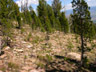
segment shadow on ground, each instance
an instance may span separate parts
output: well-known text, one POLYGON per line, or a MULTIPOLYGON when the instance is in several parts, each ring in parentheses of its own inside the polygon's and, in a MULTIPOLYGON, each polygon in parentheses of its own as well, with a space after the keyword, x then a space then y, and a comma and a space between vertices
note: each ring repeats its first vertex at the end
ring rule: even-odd
POLYGON ((55 61, 53 61, 47 64, 46 67, 46 72, 96 72, 96 64, 92 63, 90 63, 88 68, 80 68, 80 62, 66 57, 62 56, 55 55, 55 59, 56 57, 55 61))
POLYGON ((4 53, 4 50, 3 52, 2 50, 0 55, 1 57, 4 53))

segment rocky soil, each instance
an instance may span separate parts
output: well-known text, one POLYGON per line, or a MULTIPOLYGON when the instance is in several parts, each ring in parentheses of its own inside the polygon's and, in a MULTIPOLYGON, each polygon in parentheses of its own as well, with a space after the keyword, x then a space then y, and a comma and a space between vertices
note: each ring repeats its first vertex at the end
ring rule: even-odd
MULTIPOLYGON (((76 69, 77 69, 76 63, 73 63, 67 62, 67 58, 69 58, 78 62, 80 61, 80 49, 79 51, 80 44, 80 40, 78 35, 72 34, 68 34, 66 35, 62 32, 55 32, 51 34, 49 34, 49 40, 46 40, 46 33, 40 32, 39 30, 33 31, 31 29, 28 25, 25 25, 21 30, 17 29, 12 29, 12 34, 13 34, 11 39, 12 39, 11 43, 10 44, 10 48, 9 46, 5 46, 3 49, 4 53, 0 56, 0 72, 49 72, 56 72, 57 69, 57 72, 61 72, 68 71, 66 72, 73 71, 76 69)), ((96 56, 96 52, 95 51, 96 48, 95 43, 96 43, 95 41, 91 44, 92 43, 88 43, 88 46, 93 48, 94 49, 90 51, 92 52, 86 52, 86 55, 90 61, 90 62, 95 60, 96 56)))

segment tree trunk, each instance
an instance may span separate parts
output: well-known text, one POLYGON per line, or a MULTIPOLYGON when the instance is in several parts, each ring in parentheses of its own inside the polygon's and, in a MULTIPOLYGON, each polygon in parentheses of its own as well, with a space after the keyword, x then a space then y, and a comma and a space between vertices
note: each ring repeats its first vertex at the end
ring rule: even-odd
POLYGON ((1 41, 2 42, 0 38, 0 55, 1 55, 1 50, 2 46, 1 45, 2 44, 1 41))
POLYGON ((81 65, 83 68, 84 64, 84 43, 83 34, 81 32, 81 65))
MULTIPOLYGON (((81 38, 81 67, 85 66, 84 65, 84 41, 83 30, 81 30, 81 36, 80 34, 81 38)), ((81 18, 81 29, 83 29, 82 20, 81 18)))
POLYGON ((49 32, 47 30, 46 37, 46 44, 44 45, 48 45, 48 42, 50 38, 49 36, 49 32))

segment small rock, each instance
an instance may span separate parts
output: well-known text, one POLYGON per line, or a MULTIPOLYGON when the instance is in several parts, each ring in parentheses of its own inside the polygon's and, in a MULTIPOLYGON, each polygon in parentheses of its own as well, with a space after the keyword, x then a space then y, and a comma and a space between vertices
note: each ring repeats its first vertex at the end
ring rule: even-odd
POLYGON ((22 68, 22 70, 26 70, 27 71, 32 69, 32 67, 26 66, 22 68))
POLYGON ((23 52, 23 49, 15 49, 13 50, 21 53, 23 52))
POLYGON ((3 65, 3 61, 1 59, 0 61, 0 65, 3 65))
POLYGON ((29 71, 30 72, 45 72, 44 69, 37 69, 39 70, 34 69, 29 71))
POLYGON ((28 71, 30 72, 40 72, 38 70, 34 69, 32 70, 28 71))
POLYGON ((5 54, 3 55, 1 55, 0 58, 3 59, 7 57, 7 55, 5 54))
POLYGON ((27 42, 26 41, 22 41, 21 43, 26 44, 27 42))
POLYGON ((20 70, 20 72, 27 72, 24 70, 20 70))
POLYGON ((11 47, 7 46, 3 48, 6 50, 9 50, 10 48, 11 47))
POLYGON ((71 58, 75 60, 80 61, 81 59, 81 55, 77 53, 71 52, 67 54, 67 57, 71 58))
POLYGON ((45 72, 45 70, 43 69, 39 69, 39 72, 45 72))
POLYGON ((23 52, 23 50, 22 49, 18 49, 18 52, 23 52))
POLYGON ((27 48, 31 48, 32 46, 33 45, 28 45, 27 48))
POLYGON ((4 72, 2 71, 0 70, 0 72, 4 72))

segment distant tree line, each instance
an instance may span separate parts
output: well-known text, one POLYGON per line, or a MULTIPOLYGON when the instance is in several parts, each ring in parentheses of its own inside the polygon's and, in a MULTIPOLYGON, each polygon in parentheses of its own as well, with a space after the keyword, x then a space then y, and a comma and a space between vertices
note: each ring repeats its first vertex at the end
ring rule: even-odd
MULTIPOLYGON (((51 31, 57 30, 61 31, 65 33, 71 32, 76 33, 78 32, 76 31, 79 31, 77 27, 77 23, 79 24, 80 22, 79 21, 80 17, 78 20, 77 16, 78 18, 78 14, 76 13, 76 9, 73 9, 73 14, 75 14, 70 16, 72 17, 68 20, 65 15, 65 12, 63 11, 61 11, 63 7, 62 8, 61 1, 59 0, 53 0, 52 5, 51 7, 45 0, 39 0, 39 5, 37 7, 37 12, 34 11, 32 7, 33 6, 28 6, 28 0, 27 0, 23 3, 22 1, 21 4, 21 8, 17 7, 19 6, 12 0, 0 0, 0 23, 2 24, 2 28, 4 28, 4 30, 2 29, 5 35, 6 34, 11 31, 7 31, 11 29, 9 28, 12 28, 12 24, 9 22, 15 20, 18 22, 18 27, 16 27, 20 29, 24 24, 29 24, 32 28, 32 30, 34 30, 38 28, 42 31, 53 32, 51 31), (70 24, 71 22, 71 26, 70 24), (21 12, 20 10, 21 9, 21 12)), ((85 13, 85 17, 87 17, 86 22, 85 20, 86 24, 87 26, 89 22, 90 23, 91 23, 93 26, 93 22, 91 21, 90 12, 89 12, 87 7, 84 8, 87 8, 85 13), (90 18, 90 22, 89 21, 90 18), (89 14, 86 14, 87 13, 89 14)), ((80 14, 82 11, 80 12, 81 9, 79 8, 78 7, 80 14)), ((73 3, 77 0, 73 0, 75 1, 71 3, 73 3)), ((74 7, 75 7, 74 3, 73 6, 74 7)), ((79 0, 79 2, 78 5, 80 2, 79 0)), ((82 14, 81 15, 82 17, 82 14)), ((84 18, 83 19, 84 21, 84 18)), ((95 25, 94 26, 95 28, 95 25)))
POLYGON ((44 32, 45 31, 49 32, 49 33, 54 31, 55 30, 64 31, 62 32, 68 33, 69 31, 69 26, 68 21, 65 15, 65 12, 61 12, 62 6, 60 0, 54 0, 52 4, 52 6, 51 6, 48 4, 47 3, 45 0, 39 0, 39 5, 37 7, 37 14, 30 5, 29 8, 27 4, 28 4, 27 0, 24 4, 22 2, 21 8, 21 12, 22 10, 21 16, 23 19, 24 25, 26 23, 30 25, 32 28, 32 30, 34 30, 38 28, 42 31, 44 32))

